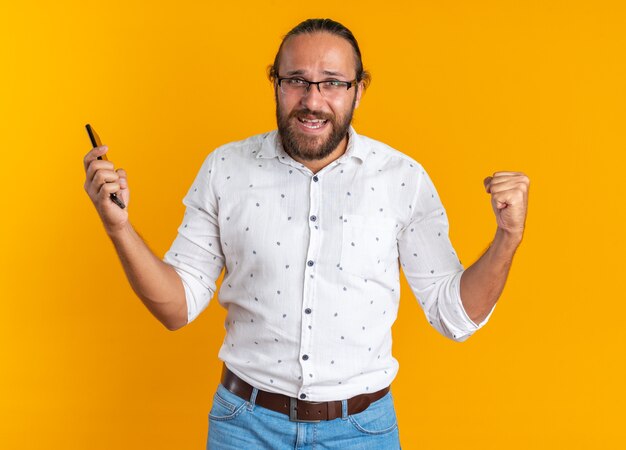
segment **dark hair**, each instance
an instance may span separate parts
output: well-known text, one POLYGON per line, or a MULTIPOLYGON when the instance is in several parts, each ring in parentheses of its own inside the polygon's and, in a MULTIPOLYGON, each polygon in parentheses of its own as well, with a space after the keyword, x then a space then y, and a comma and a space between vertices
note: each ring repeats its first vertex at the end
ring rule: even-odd
POLYGON ((329 19, 309 19, 302 22, 295 27, 284 36, 272 65, 268 66, 267 72, 269 80, 274 82, 278 76, 278 68, 282 49, 286 41, 290 37, 305 34, 310 34, 322 32, 326 32, 343 38, 350 43, 355 53, 356 71, 356 78, 357 82, 363 82, 365 89, 371 83, 371 75, 363 67, 361 53, 356 39, 350 30, 340 23, 329 19))

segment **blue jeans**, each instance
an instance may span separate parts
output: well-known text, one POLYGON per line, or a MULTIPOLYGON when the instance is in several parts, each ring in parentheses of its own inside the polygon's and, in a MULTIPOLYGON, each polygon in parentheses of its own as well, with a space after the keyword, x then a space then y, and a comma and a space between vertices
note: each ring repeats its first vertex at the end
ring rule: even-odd
POLYGON ((391 392, 373 403, 363 412, 351 415, 346 414, 347 402, 343 400, 343 414, 341 418, 315 423, 292 422, 287 415, 264 408, 255 404, 256 388, 250 399, 243 399, 230 392, 220 384, 213 398, 213 404, 209 415, 208 450, 320 450, 324 449, 359 450, 396 450, 400 448, 398 427, 391 392))

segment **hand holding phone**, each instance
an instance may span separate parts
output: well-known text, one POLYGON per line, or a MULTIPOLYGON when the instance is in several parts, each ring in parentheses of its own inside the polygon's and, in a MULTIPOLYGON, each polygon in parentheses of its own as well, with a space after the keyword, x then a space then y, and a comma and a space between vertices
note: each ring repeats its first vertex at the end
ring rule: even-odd
MULTIPOLYGON (((92 147, 98 147, 102 145, 102 144, 98 135, 95 131, 90 124, 86 124, 86 128, 89 135, 92 147)), ((123 209, 125 208, 125 204, 115 193, 111 193, 110 198, 116 205, 123 209)), ((108 160, 107 155, 97 156, 97 159, 102 160, 108 160)))

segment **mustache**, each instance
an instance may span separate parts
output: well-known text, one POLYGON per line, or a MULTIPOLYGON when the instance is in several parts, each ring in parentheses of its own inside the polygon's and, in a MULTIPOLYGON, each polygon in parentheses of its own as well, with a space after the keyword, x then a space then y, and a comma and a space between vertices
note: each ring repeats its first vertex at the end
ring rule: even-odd
POLYGON ((311 119, 312 118, 322 120, 326 120, 334 122, 334 117, 332 114, 326 113, 319 111, 314 111, 307 108, 297 109, 293 111, 289 114, 289 118, 307 118, 311 119))

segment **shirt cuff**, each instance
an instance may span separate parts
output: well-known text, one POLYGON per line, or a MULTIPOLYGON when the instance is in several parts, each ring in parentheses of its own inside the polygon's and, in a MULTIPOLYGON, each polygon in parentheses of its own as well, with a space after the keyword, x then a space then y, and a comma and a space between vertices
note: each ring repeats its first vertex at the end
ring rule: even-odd
POLYGON ((184 289, 187 308, 187 324, 195 320, 208 305, 213 295, 214 291, 204 288, 195 278, 193 274, 179 266, 180 262, 171 257, 171 251, 168 251, 162 260, 172 266, 179 276, 182 282, 184 289))
POLYGON ((453 331, 453 338, 458 341, 462 341, 466 339, 479 329, 483 327, 488 321, 496 306, 494 305, 484 320, 477 324, 470 318, 465 309, 462 302, 460 292, 460 285, 461 277, 464 271, 456 273, 452 281, 451 297, 449 302, 444 302, 440 307, 441 317, 448 329, 453 331))

